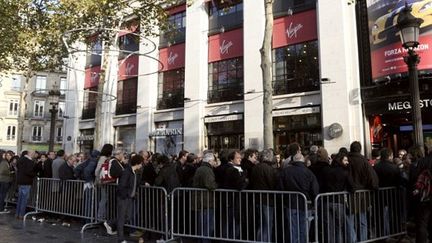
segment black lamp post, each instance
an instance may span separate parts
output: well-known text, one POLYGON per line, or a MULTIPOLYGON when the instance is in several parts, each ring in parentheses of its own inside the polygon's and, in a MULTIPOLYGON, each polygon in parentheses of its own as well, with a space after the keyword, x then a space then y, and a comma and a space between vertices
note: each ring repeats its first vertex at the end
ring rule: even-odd
POLYGON ((419 40, 419 34, 420 26, 423 22, 423 19, 417 18, 411 14, 411 8, 406 2, 405 8, 401 11, 397 20, 397 27, 400 31, 401 42, 403 47, 408 50, 408 56, 404 56, 404 61, 408 66, 410 87, 411 91, 412 98, 411 102, 412 110, 412 115, 414 131, 414 138, 415 145, 420 146, 422 150, 424 147, 422 120, 420 104, 420 95, 419 88, 418 71, 417 66, 420 61, 420 58, 414 49, 419 45, 418 38, 419 40))
POLYGON ((47 152, 54 151, 55 138, 56 118, 58 110, 59 98, 61 95, 61 91, 54 86, 53 89, 49 90, 48 95, 49 95, 50 103, 53 107, 49 110, 51 114, 50 125, 50 130, 49 147, 49 151, 47 152))

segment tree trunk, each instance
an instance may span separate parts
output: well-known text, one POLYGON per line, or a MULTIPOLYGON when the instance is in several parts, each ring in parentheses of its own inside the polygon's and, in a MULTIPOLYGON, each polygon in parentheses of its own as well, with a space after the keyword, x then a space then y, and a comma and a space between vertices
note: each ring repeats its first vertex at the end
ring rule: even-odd
POLYGON ((27 93, 29 90, 29 82, 33 75, 33 72, 31 67, 29 65, 28 69, 24 75, 25 77, 25 81, 24 85, 21 90, 20 96, 19 109, 18 121, 17 138, 17 153, 19 154, 21 153, 23 149, 24 133, 24 126, 26 111, 26 99, 28 94, 27 93))
POLYGON ((263 133, 264 143, 264 149, 273 148, 273 120, 272 116, 273 104, 272 97, 273 93, 272 80, 272 62, 271 57, 272 43, 273 21, 273 0, 264 0, 265 6, 265 29, 263 42, 262 46, 260 50, 261 56, 261 66, 263 78, 263 119, 264 129, 263 133))
POLYGON ((107 71, 109 67, 109 60, 110 56, 109 53, 111 45, 106 41, 103 50, 103 60, 99 77, 97 95, 96 100, 95 119, 94 142, 94 149, 100 150, 102 147, 104 142, 103 139, 103 133, 104 113, 103 106, 105 91, 105 82, 107 71))

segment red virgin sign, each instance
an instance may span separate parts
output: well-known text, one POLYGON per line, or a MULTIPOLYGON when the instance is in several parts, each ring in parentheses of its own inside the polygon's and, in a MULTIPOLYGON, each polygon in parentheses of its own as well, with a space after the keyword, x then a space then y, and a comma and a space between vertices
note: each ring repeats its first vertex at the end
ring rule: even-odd
MULTIPOLYGON (((395 44, 388 45, 382 48, 375 50, 371 51, 372 77, 375 79, 381 77, 388 76, 397 73, 403 73, 408 71, 406 63, 404 61, 403 57, 408 55, 407 51, 402 47, 401 43, 393 43, 395 44)), ((418 66, 419 70, 432 69, 432 52, 429 43, 432 43, 432 35, 424 35, 419 37, 419 43, 422 43, 415 49, 417 53, 421 58, 420 62, 418 66)))
POLYGON ((312 10, 281 18, 274 19, 273 36, 273 48, 277 48, 285 46, 303 42, 317 39, 317 25, 316 10, 312 10))
POLYGON ((236 57, 243 56, 243 29, 237 29, 232 31, 222 33, 215 35, 209 37, 209 62, 213 62, 236 57))
POLYGON ((185 45, 183 42, 182 44, 174 45, 167 48, 160 49, 159 52, 159 59, 163 65, 163 67, 162 71, 172 70, 175 69, 180 68, 185 66, 185 45))
POLYGON ((118 80, 122 80, 130 78, 138 75, 138 56, 136 55, 134 55, 124 60, 120 60, 119 62, 118 73, 118 80))
POLYGON ((89 88, 97 86, 99 82, 100 73, 101 69, 101 66, 93 66, 95 67, 87 68, 85 71, 85 79, 84 88, 89 88))

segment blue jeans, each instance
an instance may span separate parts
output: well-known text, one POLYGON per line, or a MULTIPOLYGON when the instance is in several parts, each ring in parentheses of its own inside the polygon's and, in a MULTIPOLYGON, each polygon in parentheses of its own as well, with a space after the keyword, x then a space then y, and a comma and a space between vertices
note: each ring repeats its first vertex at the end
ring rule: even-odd
POLYGON ((93 192, 94 188, 85 188, 84 191, 84 215, 87 217, 91 218, 95 215, 92 215, 92 204, 94 204, 93 199, 93 192))
MULTIPOLYGON (((295 243, 306 243, 306 237, 308 233, 307 226, 307 222, 306 215, 305 211, 294 209, 288 209, 285 213, 286 220, 287 222, 286 226, 287 226, 286 232, 289 232, 289 240, 288 242, 295 243)), ((285 241, 287 242, 287 239, 285 241)))
POLYGON ((222 231, 222 234, 224 238, 233 239, 240 239, 240 213, 239 208, 234 206, 235 207, 230 207, 227 209, 227 213, 228 217, 224 219, 223 223, 224 223, 222 231))
POLYGON ((10 185, 10 183, 8 182, 0 182, 0 212, 5 210, 4 209, 5 202, 10 185))
POLYGON ((359 226, 357 229, 359 233, 358 241, 363 241, 367 240, 368 230, 367 217, 366 212, 361 212, 355 215, 353 214, 349 215, 347 223, 348 227, 348 232, 351 232, 350 235, 352 237, 352 241, 355 242, 357 241, 357 237, 356 226, 355 218, 357 215, 359 222, 359 226))
POLYGON ((274 208, 267 205, 263 205, 261 206, 257 206, 257 211, 263 210, 261 212, 262 221, 259 225, 258 223, 257 240, 260 241, 267 242, 271 242, 272 240, 273 225, 274 213, 274 208))
MULTIPOLYGON (((200 236, 207 237, 212 236, 214 231, 214 209, 202 209, 204 210, 198 212, 198 233, 200 236)), ((212 241, 208 239, 203 239, 199 242, 205 243, 209 243, 212 241)))
POLYGON ((16 216, 21 217, 25 216, 27 203, 30 193, 31 185, 20 185, 19 188, 18 199, 17 203, 16 216))

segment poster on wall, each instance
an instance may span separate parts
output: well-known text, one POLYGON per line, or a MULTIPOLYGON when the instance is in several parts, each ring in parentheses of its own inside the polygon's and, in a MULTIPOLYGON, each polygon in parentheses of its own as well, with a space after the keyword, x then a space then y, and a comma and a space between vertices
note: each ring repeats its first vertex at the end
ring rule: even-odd
POLYGON ((399 14, 405 6, 406 1, 412 8, 412 13, 415 17, 424 19, 424 21, 420 28, 419 46, 415 49, 421 58, 418 68, 427 72, 432 72, 432 0, 367 0, 369 36, 370 40, 371 54, 372 80, 377 81, 385 79, 388 80, 407 72, 407 66, 402 58, 407 55, 407 51, 402 46, 399 33, 396 27, 397 21, 399 14))

